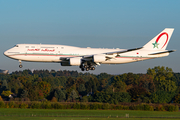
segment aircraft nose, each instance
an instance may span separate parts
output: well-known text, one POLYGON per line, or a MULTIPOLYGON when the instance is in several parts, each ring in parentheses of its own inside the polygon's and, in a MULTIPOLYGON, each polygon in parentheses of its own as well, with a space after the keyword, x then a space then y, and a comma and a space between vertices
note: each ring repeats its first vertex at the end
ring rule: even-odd
POLYGON ((8 56, 8 52, 6 50, 4 53, 5 56, 8 56))

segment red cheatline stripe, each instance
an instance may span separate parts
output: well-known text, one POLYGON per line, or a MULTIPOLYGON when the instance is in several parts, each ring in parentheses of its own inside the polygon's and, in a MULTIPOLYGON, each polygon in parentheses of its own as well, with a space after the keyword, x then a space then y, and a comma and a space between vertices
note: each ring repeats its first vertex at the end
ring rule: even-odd
POLYGON ((145 57, 147 58, 143 57, 115 57, 118 58, 131 59, 151 59, 153 58, 145 57))
POLYGON ((63 56, 68 57, 75 57, 77 56, 64 55, 50 55, 52 54, 48 55, 38 54, 18 54, 14 55, 9 55, 12 56, 61 56, 65 57, 63 56))

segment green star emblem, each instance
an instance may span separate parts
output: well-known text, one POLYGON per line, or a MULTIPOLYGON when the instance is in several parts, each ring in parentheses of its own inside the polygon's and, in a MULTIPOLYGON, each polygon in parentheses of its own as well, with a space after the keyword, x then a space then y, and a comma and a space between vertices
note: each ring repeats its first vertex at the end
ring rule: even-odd
POLYGON ((159 42, 158 44, 155 40, 155 43, 151 43, 155 46, 152 48, 156 48, 157 47, 158 49, 159 42))

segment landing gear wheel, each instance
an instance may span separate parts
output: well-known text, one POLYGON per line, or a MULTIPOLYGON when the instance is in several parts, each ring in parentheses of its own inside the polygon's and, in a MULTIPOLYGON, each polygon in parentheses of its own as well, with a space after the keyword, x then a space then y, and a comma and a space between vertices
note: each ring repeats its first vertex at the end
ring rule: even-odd
POLYGON ((89 68, 87 66, 86 71, 89 71, 89 68))
POLYGON ((85 62, 86 63, 80 63, 82 64, 78 67, 82 70, 80 71, 84 71, 95 70, 95 66, 93 64, 85 62))
POLYGON ((22 63, 20 59, 19 62, 19 68, 20 68, 24 67, 20 64, 22 63))
POLYGON ((94 70, 95 70, 95 67, 92 67, 89 69, 94 70))
POLYGON ((83 68, 83 65, 80 65, 79 68, 83 68))
POLYGON ((24 66, 20 65, 19 64, 19 68, 22 68, 24 66))
POLYGON ((84 68, 81 68, 82 71, 84 71, 84 68))

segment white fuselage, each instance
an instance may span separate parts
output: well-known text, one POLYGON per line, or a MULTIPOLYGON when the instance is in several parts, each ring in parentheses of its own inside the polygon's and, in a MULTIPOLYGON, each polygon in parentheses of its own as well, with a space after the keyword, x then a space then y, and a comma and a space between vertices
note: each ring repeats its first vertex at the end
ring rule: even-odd
POLYGON ((174 30, 173 28, 165 28, 164 30, 157 35, 142 47, 138 48, 128 49, 112 49, 90 48, 91 47, 84 48, 76 47, 63 45, 59 45, 37 44, 18 44, 12 48, 4 52, 4 55, 13 59, 19 60, 20 65, 18 66, 22 69, 21 61, 42 62, 54 62, 61 63, 61 66, 79 66, 79 67, 82 71, 95 70, 95 66, 102 64, 120 64, 133 62, 162 57, 168 56, 170 52, 174 52, 176 50, 166 50, 167 45, 169 41, 174 30))
MULTIPOLYGON (((92 55, 101 54, 109 52, 111 52, 122 51, 126 49, 111 49, 91 48, 83 48, 70 46, 62 45, 56 45, 38 44, 17 44, 16 46, 4 52, 5 55, 13 59, 25 61, 40 62, 55 62, 59 63, 62 62, 61 58, 65 58, 70 57, 68 58, 74 57, 78 57, 92 55)), ((149 55, 153 51, 142 49, 138 50, 137 50, 125 53, 121 53, 120 56, 110 59, 106 61, 101 62, 101 64, 119 64, 133 62, 139 61, 161 57, 168 56, 169 54, 170 53, 166 53, 158 55, 149 55)), ((155 51, 154 50, 153 53, 158 52, 162 52, 159 50, 155 51)))

